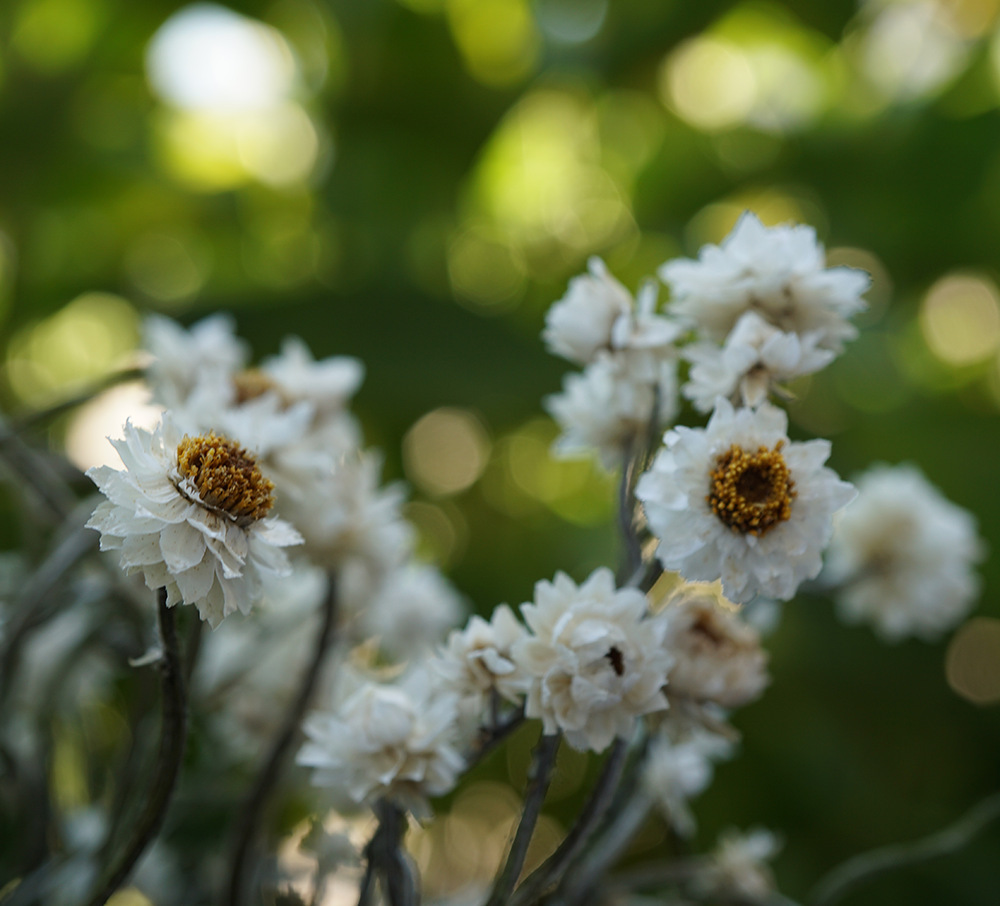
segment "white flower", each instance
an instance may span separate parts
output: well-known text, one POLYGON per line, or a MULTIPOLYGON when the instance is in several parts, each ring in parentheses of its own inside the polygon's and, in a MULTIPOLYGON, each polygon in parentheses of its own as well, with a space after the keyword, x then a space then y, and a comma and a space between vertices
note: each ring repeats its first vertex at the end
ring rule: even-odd
POLYGON ((643 767, 643 783, 646 790, 679 834, 688 838, 695 831, 695 822, 687 801, 703 792, 711 782, 713 774, 713 761, 731 756, 732 744, 722 737, 706 732, 698 732, 676 743, 664 734, 655 738, 643 767))
POLYGON ((362 635, 378 637, 382 651, 396 658, 406 659, 439 643, 466 610, 461 597, 435 566, 409 563, 388 574, 377 588, 369 603, 358 613, 362 635))
POLYGON ((98 506, 87 525, 101 532, 101 550, 119 550, 121 567, 127 572, 141 571, 149 589, 166 588, 168 607, 181 603, 193 604, 213 627, 237 609, 246 614, 260 594, 261 574, 289 572, 284 547, 300 543, 302 539, 289 524, 268 515, 273 503, 271 483, 263 477, 252 456, 235 443, 217 435, 182 437, 168 417, 151 433, 126 423, 123 440, 111 440, 126 467, 122 472, 103 465, 87 473, 109 499, 98 506))
POLYGON ((313 784, 331 788, 335 797, 356 804, 371 803, 386 796, 421 816, 429 814, 426 797, 447 794, 453 787, 465 763, 455 747, 456 698, 433 688, 424 669, 415 669, 393 684, 365 682, 349 693, 333 713, 313 712, 303 724, 308 740, 297 755, 297 763, 313 768, 313 784))
POLYGON ((983 557, 983 545, 978 537, 974 517, 943 497, 914 466, 875 466, 858 480, 859 498, 838 517, 828 556, 827 575, 830 580, 844 585, 836 594, 840 614, 849 621, 870 621, 886 640, 898 640, 910 634, 931 640, 956 624, 967 613, 979 589, 980 582, 971 565, 983 557))
POLYGON ((779 851, 781 845, 775 835, 766 829, 756 828, 744 834, 731 830, 724 832, 721 836, 706 871, 698 878, 695 886, 702 894, 737 899, 741 902, 756 903, 766 903, 776 889, 773 877, 767 862, 779 851))
POLYGON ((553 447, 556 456, 569 457, 589 454, 596 450, 605 468, 612 469, 618 465, 629 446, 638 439, 644 439, 649 432, 652 417, 661 425, 669 423, 677 413, 676 364, 669 360, 662 360, 652 381, 631 369, 629 357, 619 354, 604 354, 589 365, 582 374, 566 375, 563 393, 547 397, 543 404, 563 430, 553 447))
POLYGON ((735 409, 721 398, 705 430, 679 427, 665 434, 665 445, 637 486, 637 495, 643 504, 651 530, 660 539, 657 554, 666 569, 679 571, 686 580, 721 581, 728 599, 742 604, 758 593, 784 600, 791 599, 801 581, 815 577, 821 569, 821 553, 831 537, 833 513, 854 498, 855 490, 823 465, 831 450, 825 439, 791 444, 786 435, 787 415, 767 403, 756 409, 735 409))
POLYGON ((688 320, 704 332, 704 337, 722 343, 744 312, 752 309, 785 333, 818 333, 820 347, 840 352, 844 341, 856 337, 856 329, 846 320, 866 307, 861 295, 870 285, 870 277, 861 270, 845 267, 825 268, 825 253, 812 228, 805 225, 766 227, 748 210, 720 246, 708 245, 701 250, 698 260, 679 259, 665 263, 658 273, 671 290, 673 314, 688 320))
POLYGON ((512 656, 513 646, 528 634, 506 603, 496 607, 489 622, 474 614, 464 629, 454 630, 449 634, 446 645, 433 665, 441 676, 443 685, 465 698, 475 698, 480 706, 485 703, 486 696, 492 691, 513 702, 521 701, 527 686, 527 678, 512 656))
POLYGON ((405 492, 399 484, 380 488, 381 458, 372 452, 360 452, 344 457, 315 481, 308 494, 298 500, 285 502, 289 517, 303 534, 306 551, 318 562, 339 566, 352 559, 362 562, 373 577, 377 579, 406 560, 412 548, 413 530, 400 514, 405 492))
POLYGON ((688 382, 682 388, 683 395, 692 401, 698 411, 707 413, 713 409, 717 397, 733 399, 737 392, 745 405, 757 406, 766 399, 773 385, 820 370, 833 360, 835 353, 819 346, 822 334, 819 330, 802 334, 786 333, 771 325, 755 311, 748 311, 742 315, 722 347, 712 343, 695 343, 685 348, 683 355, 692 365, 688 382))
POLYGON ((657 288, 652 281, 644 285, 635 300, 625 287, 611 276, 602 260, 593 256, 588 262, 589 274, 572 278, 566 295, 552 306, 547 313, 543 338, 549 351, 580 365, 589 365, 603 352, 611 350, 636 350, 655 351, 661 355, 671 352, 673 344, 683 330, 681 325, 664 316, 656 314, 657 288))
POLYGON ((528 717, 542 719, 545 734, 562 732, 573 749, 603 751, 615 737, 629 737, 638 716, 667 707, 662 690, 672 660, 662 645, 663 624, 649 617, 645 595, 634 588, 616 589, 611 570, 598 568, 579 588, 566 574, 557 573, 553 582, 541 581, 535 585, 534 603, 522 604, 521 611, 533 635, 513 644, 513 661, 531 678, 525 712, 528 717))
POLYGON ((629 314, 632 308, 632 298, 628 290, 610 275, 601 258, 593 257, 588 260, 589 273, 573 278, 564 297, 551 307, 546 316, 546 326, 542 335, 549 351, 578 364, 585 365, 591 362, 599 351, 610 347, 613 327, 618 319, 629 314))
POLYGON ((266 359, 261 366, 261 372, 272 380, 281 394, 291 401, 305 400, 311 402, 319 413, 330 415, 343 410, 364 379, 364 366, 358 359, 345 356, 334 356, 318 361, 314 359, 307 345, 298 337, 286 337, 282 344, 280 355, 266 359))
POLYGON ((768 654, 761 648, 759 633, 736 614, 724 608, 711 595, 683 590, 660 614, 667 624, 664 644, 675 660, 669 674, 668 698, 681 697, 698 704, 713 703, 725 708, 735 708, 749 703, 761 695, 769 680, 766 668, 768 654))
POLYGON ((186 330, 171 319, 158 315, 150 315, 144 322, 144 345, 154 357, 146 372, 156 400, 171 409, 181 405, 199 382, 206 379, 221 382, 244 366, 248 358, 248 346, 234 335, 234 321, 229 315, 217 314, 199 321, 186 330))

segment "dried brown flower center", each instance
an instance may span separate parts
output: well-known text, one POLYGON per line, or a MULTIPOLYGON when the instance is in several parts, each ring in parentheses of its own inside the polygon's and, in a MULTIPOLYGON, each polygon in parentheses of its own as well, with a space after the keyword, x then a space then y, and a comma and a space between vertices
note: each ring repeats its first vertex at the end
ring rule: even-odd
POLYGON ((617 676, 621 677, 624 672, 624 658, 622 652, 616 646, 612 646, 604 656, 610 661, 612 668, 617 676))
POLYGON ((713 513, 732 530, 743 534, 762 535, 779 523, 790 518, 792 501, 796 494, 789 470, 781 453, 784 442, 780 440, 772 450, 760 445, 756 451, 748 452, 736 444, 720 455, 710 476, 711 480, 710 491, 706 499, 713 513))
POLYGON ((237 405, 242 405, 276 389, 275 383, 267 373, 258 369, 252 368, 238 372, 232 379, 235 392, 235 401, 237 405))
POLYGON ((211 508, 226 513, 240 525, 244 526, 266 515, 273 506, 273 483, 263 476, 252 455, 235 443, 213 433, 206 436, 186 437, 177 445, 178 472, 193 483, 202 502, 211 508))

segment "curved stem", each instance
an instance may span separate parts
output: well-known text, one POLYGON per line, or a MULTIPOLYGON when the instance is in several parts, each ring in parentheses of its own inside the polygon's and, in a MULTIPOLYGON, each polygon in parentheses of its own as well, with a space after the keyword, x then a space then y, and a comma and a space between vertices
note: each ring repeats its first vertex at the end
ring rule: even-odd
POLYGON ((642 566, 642 556, 641 545, 636 531, 635 518, 636 501, 634 491, 635 480, 639 465, 634 450, 635 444, 630 444, 625 450, 622 460, 622 469, 618 495, 618 522, 624 546, 624 558, 620 579, 633 575, 642 566))
POLYGON ((375 890, 375 880, 380 876, 384 885, 384 892, 390 906, 417 906, 419 901, 415 876, 412 865, 402 847, 402 841, 407 825, 405 812, 397 805, 385 798, 374 803, 373 810, 380 823, 364 851, 366 866, 359 892, 358 906, 367 906, 371 903, 375 890))
POLYGON ((529 844, 551 780, 560 738, 559 734, 547 735, 543 734, 536 746, 521 819, 516 831, 506 862, 497 878, 490 896, 484 906, 506 906, 523 867, 529 844))
POLYGON ((933 858, 954 853, 962 849, 992 822, 1000 817, 1000 792, 992 794, 973 807, 953 824, 942 830, 914 842, 887 846, 853 857, 827 874, 817 886, 809 901, 814 906, 830 906, 840 900, 854 888, 895 870, 933 858))
POLYGON ((136 863, 156 836, 163 822, 179 773, 186 739, 187 719, 187 702, 174 618, 174 611, 166 606, 166 590, 162 588, 158 592, 157 614, 163 652, 161 664, 163 700, 160 748, 153 780, 151 784, 146 805, 124 851, 97 891, 88 902, 88 906, 102 906, 128 877, 136 863))
POLYGON ((321 668, 330 645, 336 621, 337 601, 335 579, 330 575, 328 591, 323 604, 323 621, 311 661, 304 676, 297 696, 290 708, 283 726, 273 741, 267 757, 236 821, 237 835, 230 860, 228 899, 229 906, 238 906, 242 903, 247 860, 260 818, 269 796, 279 777, 282 765, 294 741, 318 680, 321 668))
POLYGON ((464 770, 466 773, 481 761, 503 741, 525 722, 524 706, 522 705, 503 721, 495 720, 492 726, 481 728, 480 735, 473 750, 468 756, 464 770))
POLYGON ((572 862, 588 841, 610 806, 624 769, 628 750, 628 741, 618 737, 615 742, 592 792, 577 821, 555 852, 534 872, 527 878, 515 894, 512 903, 516 906, 535 902, 547 888, 558 882, 572 862))

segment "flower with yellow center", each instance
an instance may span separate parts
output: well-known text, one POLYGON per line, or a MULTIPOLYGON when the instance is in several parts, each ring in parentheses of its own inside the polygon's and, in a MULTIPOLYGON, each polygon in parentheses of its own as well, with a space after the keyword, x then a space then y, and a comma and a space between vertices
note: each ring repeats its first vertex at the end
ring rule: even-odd
POLYGON ((636 487, 651 529, 659 540, 657 555, 665 567, 692 581, 721 581, 727 598, 742 603, 759 594, 784 600, 792 598, 801 582, 816 576, 822 567, 821 554, 830 540, 833 514, 856 496, 854 488, 823 466, 831 450, 826 439, 792 444, 786 436, 787 415, 772 405, 736 410, 721 398, 705 430, 679 427, 665 434, 665 445, 636 487))
POLYGON ((122 568, 128 573, 141 571, 150 589, 166 588, 168 607, 181 603, 193 604, 213 628, 236 609, 246 614, 259 597, 262 574, 288 574, 288 560, 282 548, 302 542, 300 536, 289 524, 268 515, 274 503, 272 483, 262 475, 253 455, 231 440, 214 434, 192 437, 182 435, 167 415, 152 434, 126 422, 123 440, 111 440, 126 467, 120 471, 104 466, 91 469, 87 473, 108 499, 98 506, 87 525, 101 533, 101 550, 118 550, 122 568))

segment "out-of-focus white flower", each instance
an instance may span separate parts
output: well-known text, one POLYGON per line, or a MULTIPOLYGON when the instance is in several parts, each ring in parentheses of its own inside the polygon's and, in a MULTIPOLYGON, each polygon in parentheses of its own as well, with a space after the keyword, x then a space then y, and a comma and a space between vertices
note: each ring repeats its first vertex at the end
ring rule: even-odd
POLYGON ((883 638, 894 641, 910 635, 932 640, 955 625, 968 611, 981 585, 972 565, 983 557, 984 549, 971 514, 946 499, 915 467, 877 465, 858 479, 859 498, 838 517, 828 555, 827 578, 843 586, 835 593, 839 611, 848 622, 870 621, 883 638))
POLYGON ((580 374, 568 374, 564 380, 564 392, 545 398, 544 405, 563 430, 553 447, 556 456, 569 457, 598 453, 605 468, 611 469, 619 465, 625 452, 633 442, 648 436, 651 419, 656 418, 658 426, 670 423, 678 411, 676 364, 669 360, 660 361, 653 380, 634 371, 628 358, 618 354, 605 354, 592 363, 580 374))
POLYGON ((601 258, 593 257, 588 260, 589 273, 573 278, 565 295, 549 309, 542 337, 549 351, 580 365, 590 364, 599 351, 610 347, 614 325, 620 317, 628 316, 632 308, 632 297, 626 288, 611 276, 601 258))
POLYGON ((108 499, 99 505, 87 525, 101 532, 101 550, 119 550, 121 567, 127 572, 141 571, 149 589, 166 588, 168 607, 180 603, 192 604, 213 627, 236 610, 247 613, 260 594, 262 573, 288 573, 289 567, 284 547, 301 543, 301 536, 287 523, 267 515, 273 505, 272 484, 262 475, 252 456, 236 443, 216 435, 182 437, 168 417, 151 433, 126 423, 123 440, 111 440, 126 469, 119 471, 106 466, 93 468, 87 473, 108 499))
POLYGON ((477 708, 483 705, 487 696, 494 690, 509 701, 518 702, 523 698, 527 685, 527 678, 513 657, 512 651, 516 643, 527 636, 527 631, 507 605, 502 604, 495 608, 489 622, 474 614, 464 629, 452 631, 439 657, 431 664, 441 677, 442 686, 456 693, 463 699, 476 699, 477 708))
POLYGON ((780 843, 776 836, 766 829, 757 828, 742 834, 731 829, 721 835, 706 870, 696 878, 695 888, 703 895, 733 898, 747 903, 765 903, 776 891, 773 876, 767 862, 779 851, 780 843))
POLYGON ((349 693, 333 713, 313 712, 303 724, 308 739, 297 756, 298 763, 313 768, 313 784, 331 788, 334 798, 359 805, 386 797, 411 810, 418 818, 430 815, 426 797, 446 794, 452 789, 465 763, 455 747, 457 699, 435 688, 422 665, 391 684, 364 683, 349 693))
POLYGON ((732 744, 722 737, 706 732, 698 732, 679 742, 675 742, 665 735, 658 736, 652 742, 643 772, 643 785, 654 801, 679 834, 688 838, 695 832, 695 821, 688 804, 689 800, 705 790, 711 782, 713 774, 713 762, 729 757, 732 751, 732 744))
POLYGON ((266 359, 261 365, 261 373, 269 378, 284 397, 291 401, 307 401, 313 404, 317 412, 326 417, 344 409, 364 379, 364 366, 358 359, 345 356, 334 356, 319 361, 315 360, 306 344, 299 337, 286 337, 282 344, 280 355, 266 359))
POLYGON ((378 579, 405 561, 412 548, 413 530, 400 514, 405 492, 399 484, 380 488, 381 458, 372 452, 361 452, 345 457, 315 482, 310 493, 284 510, 305 538, 305 550, 318 562, 336 568, 350 560, 361 561, 373 577, 378 579))
POLYGON ((705 430, 678 427, 665 434, 665 445, 637 486, 637 496, 643 503, 651 530, 661 540, 656 553, 666 569, 677 570, 686 580, 722 581, 724 594, 732 601, 745 602, 758 593, 784 600, 791 599, 802 580, 814 578, 822 568, 821 553, 830 540, 833 513, 855 497, 855 489, 823 465, 831 450, 826 439, 792 444, 786 436, 787 416, 782 410, 765 403, 758 409, 735 409, 721 398, 705 430))
POLYGON ((249 350, 246 343, 235 336, 233 319, 228 315, 216 314, 197 322, 188 331, 171 319, 158 315, 151 315, 144 321, 144 344, 153 358, 147 369, 147 376, 152 388, 154 400, 169 408, 176 408, 182 404, 197 384, 204 380, 222 381, 244 366, 249 357, 249 350))
POLYGON ((741 316, 722 348, 712 343, 696 343, 684 348, 683 356, 692 363, 688 381, 682 388, 683 395, 691 400, 697 410, 706 413, 712 410, 718 397, 733 399, 738 394, 744 404, 756 407, 767 398, 772 386, 820 370, 833 360, 835 352, 818 346, 823 334, 817 331, 800 334, 784 332, 770 324, 755 311, 748 311, 741 316))
POLYGON ((682 698, 698 704, 713 703, 724 708, 740 707, 757 699, 768 685, 767 655, 761 646, 759 633, 736 614, 721 607, 710 594, 683 592, 673 599, 661 613, 667 626, 664 644, 675 660, 669 674, 667 690, 668 698, 682 698))
POLYGON ((447 633, 459 620, 466 610, 461 597, 435 566, 411 562, 389 573, 378 586, 370 601, 358 614, 361 633, 366 637, 377 636, 382 651, 398 659, 410 659, 428 650, 442 641, 447 633))
POLYGON ((866 272, 848 267, 825 268, 824 250, 811 227, 803 225, 766 228, 754 213, 747 211, 719 246, 707 245, 701 249, 698 260, 678 259, 663 264, 658 274, 671 290, 671 312, 695 325, 706 339, 723 342, 745 311, 754 310, 774 326, 787 333, 814 334, 820 347, 840 352, 844 342, 856 336, 856 329, 846 320, 866 307, 861 296, 871 284, 866 272))
POLYGON ((542 718, 545 734, 564 733, 568 743, 577 750, 603 751, 616 737, 629 737, 639 716, 668 706, 662 690, 672 660, 662 643, 664 627, 661 621, 649 617, 645 595, 634 588, 616 589, 612 571, 601 567, 579 587, 565 574, 557 573, 553 582, 541 581, 535 585, 534 603, 522 604, 521 611, 533 634, 513 644, 513 661, 530 677, 525 714, 531 718, 542 718))

